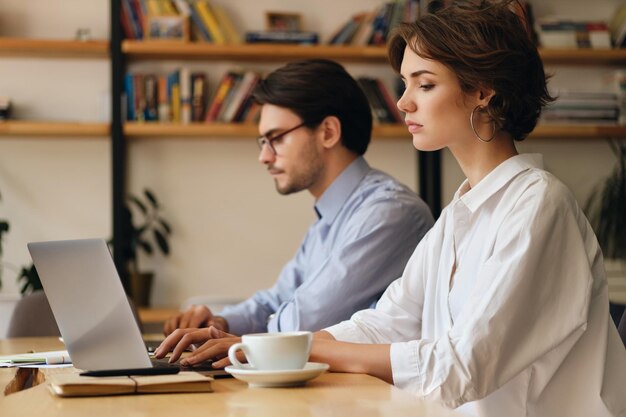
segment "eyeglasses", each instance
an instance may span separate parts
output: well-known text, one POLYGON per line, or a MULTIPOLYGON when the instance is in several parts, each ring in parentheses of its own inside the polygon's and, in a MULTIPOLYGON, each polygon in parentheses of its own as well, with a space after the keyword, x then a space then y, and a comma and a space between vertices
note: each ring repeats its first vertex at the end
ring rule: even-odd
POLYGON ((304 126, 307 123, 303 122, 296 126, 280 133, 276 135, 269 137, 266 135, 261 136, 256 139, 258 145, 260 150, 267 144, 274 155, 278 155, 275 148, 273 142, 280 139, 286 135, 304 126))

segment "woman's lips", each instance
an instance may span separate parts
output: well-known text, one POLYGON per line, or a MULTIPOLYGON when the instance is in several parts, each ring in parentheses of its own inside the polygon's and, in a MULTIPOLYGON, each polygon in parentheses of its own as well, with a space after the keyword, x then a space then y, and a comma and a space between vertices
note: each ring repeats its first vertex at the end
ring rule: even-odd
POLYGON ((419 124, 409 120, 405 120, 405 122, 408 128, 409 132, 414 133, 415 133, 420 130, 423 126, 424 125, 419 124))

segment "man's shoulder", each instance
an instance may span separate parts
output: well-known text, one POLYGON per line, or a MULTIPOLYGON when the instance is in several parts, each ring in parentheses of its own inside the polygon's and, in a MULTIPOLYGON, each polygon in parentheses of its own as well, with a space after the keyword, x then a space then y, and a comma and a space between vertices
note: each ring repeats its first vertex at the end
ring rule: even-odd
POLYGON ((362 204, 382 205, 404 209, 409 209, 417 214, 430 213, 428 206, 414 191, 394 177, 382 171, 372 168, 367 173, 355 191, 357 192, 362 204))

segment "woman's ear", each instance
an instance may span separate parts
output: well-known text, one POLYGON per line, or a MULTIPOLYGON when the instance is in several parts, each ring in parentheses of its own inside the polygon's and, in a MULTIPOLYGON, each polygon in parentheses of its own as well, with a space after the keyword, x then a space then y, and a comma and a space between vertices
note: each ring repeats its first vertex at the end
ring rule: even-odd
POLYGON ((319 127, 323 136, 323 146, 329 149, 335 146, 341 142, 341 123, 339 119, 335 116, 327 116, 322 122, 319 127))
POLYGON ((483 107, 486 107, 489 103, 491 99, 495 94, 495 91, 491 89, 487 88, 482 88, 478 90, 478 100, 479 100, 477 104, 483 107))

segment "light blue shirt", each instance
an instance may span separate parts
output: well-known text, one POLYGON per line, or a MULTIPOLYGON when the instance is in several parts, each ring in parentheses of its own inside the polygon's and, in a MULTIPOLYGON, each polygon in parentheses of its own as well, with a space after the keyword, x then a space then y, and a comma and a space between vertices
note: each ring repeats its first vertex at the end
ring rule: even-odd
POLYGON ((385 173, 371 168, 363 158, 359 157, 348 166, 325 191, 314 206, 319 219, 310 227, 294 258, 285 265, 275 285, 267 290, 259 291, 245 301, 225 308, 221 314, 228 321, 230 333, 241 335, 247 333, 304 330, 315 331, 347 319, 356 311, 367 308, 375 302, 391 282, 400 276, 417 244, 435 222, 427 205, 410 189, 385 173))

